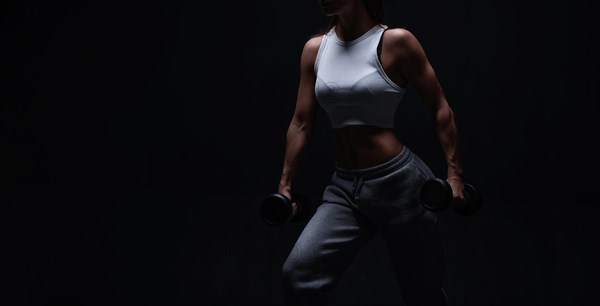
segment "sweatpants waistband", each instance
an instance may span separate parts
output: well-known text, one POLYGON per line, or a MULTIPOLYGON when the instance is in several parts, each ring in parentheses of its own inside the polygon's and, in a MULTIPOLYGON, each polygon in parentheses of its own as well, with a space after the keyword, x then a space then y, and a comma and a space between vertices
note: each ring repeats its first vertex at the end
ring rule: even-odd
POLYGON ((400 153, 391 159, 385 162, 371 167, 355 169, 349 169, 343 168, 336 164, 335 171, 337 175, 341 178, 352 179, 355 177, 359 176, 365 179, 378 178, 386 175, 398 169, 406 164, 409 160, 412 153, 408 147, 404 145, 400 153))

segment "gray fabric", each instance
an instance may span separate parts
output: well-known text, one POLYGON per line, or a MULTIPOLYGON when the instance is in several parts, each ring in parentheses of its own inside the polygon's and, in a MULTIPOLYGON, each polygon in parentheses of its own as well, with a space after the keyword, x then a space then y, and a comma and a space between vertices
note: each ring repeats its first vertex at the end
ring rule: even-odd
POLYGON ((447 305, 447 299, 443 290, 444 273, 445 269, 440 227, 437 214, 424 209, 418 200, 418 189, 425 180, 433 177, 433 173, 423 161, 405 146, 401 153, 391 160, 373 167, 355 170, 345 169, 337 166, 329 185, 325 189, 322 202, 306 225, 284 263, 282 269, 282 276, 286 305, 326 305, 328 301, 328 292, 333 289, 362 246, 376 233, 380 232, 387 246, 402 297, 407 305, 447 305))

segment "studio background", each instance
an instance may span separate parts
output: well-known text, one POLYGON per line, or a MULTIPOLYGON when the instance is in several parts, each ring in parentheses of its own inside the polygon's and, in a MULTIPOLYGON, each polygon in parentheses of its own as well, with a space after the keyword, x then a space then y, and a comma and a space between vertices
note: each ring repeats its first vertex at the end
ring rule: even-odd
MULTIPOLYGON (((327 24, 316 1, 4 1, 1 6, 2 71, 0 154, 1 300, 7 305, 282 305, 279 270, 305 223, 273 227, 264 223, 257 212, 261 198, 277 190, 283 159, 286 130, 293 112, 299 76, 299 60, 304 41, 327 24)), ((598 118, 600 114, 599 3, 590 0, 554 1, 447 1, 385 0, 387 25, 409 29, 420 40, 454 111, 460 133, 465 179, 479 188, 485 205, 477 216, 465 218, 446 211, 441 216, 444 228, 448 296, 457 305, 589 305, 598 299, 598 159, 598 118)), ((332 305, 397 305, 402 303, 382 239, 377 235, 361 252, 333 293, 332 305)), ((401 140, 430 165, 436 175, 445 176, 444 158, 429 117, 411 86, 397 111, 396 130, 401 140)), ((334 168, 334 140, 327 115, 320 109, 314 137, 293 187, 318 202, 334 168)))

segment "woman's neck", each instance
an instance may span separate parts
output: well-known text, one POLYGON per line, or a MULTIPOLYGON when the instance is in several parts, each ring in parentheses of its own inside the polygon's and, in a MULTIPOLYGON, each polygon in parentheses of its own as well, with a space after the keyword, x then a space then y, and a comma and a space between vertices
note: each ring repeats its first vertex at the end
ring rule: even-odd
POLYGON ((341 40, 346 41, 351 41, 359 37, 368 31, 376 25, 374 22, 369 24, 359 25, 352 24, 350 26, 339 23, 336 26, 336 34, 341 40))
POLYGON ((335 30, 337 36, 341 39, 345 41, 350 41, 356 39, 376 25, 376 23, 371 17, 365 9, 355 9, 343 14, 338 15, 338 22, 335 30))

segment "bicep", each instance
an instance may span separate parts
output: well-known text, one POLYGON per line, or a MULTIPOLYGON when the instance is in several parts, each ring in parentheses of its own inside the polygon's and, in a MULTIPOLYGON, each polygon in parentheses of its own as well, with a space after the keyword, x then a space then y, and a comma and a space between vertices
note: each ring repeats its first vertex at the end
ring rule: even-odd
POLYGON ((429 110, 435 110, 442 106, 445 100, 444 94, 434 69, 428 59, 422 46, 416 38, 409 32, 405 35, 401 54, 400 69, 402 74, 412 85, 415 89, 421 100, 425 104, 429 110))
POLYGON ((316 76, 314 72, 314 64, 318 47, 313 41, 306 44, 303 50, 300 63, 300 76, 294 114, 294 120, 303 125, 307 124, 311 125, 314 123, 316 115, 318 109, 318 105, 315 93, 315 86, 316 76))
POLYGON ((294 114, 294 119, 300 122, 306 123, 310 123, 314 122, 318 106, 314 91, 314 79, 309 76, 301 76, 296 100, 296 104, 294 114))

